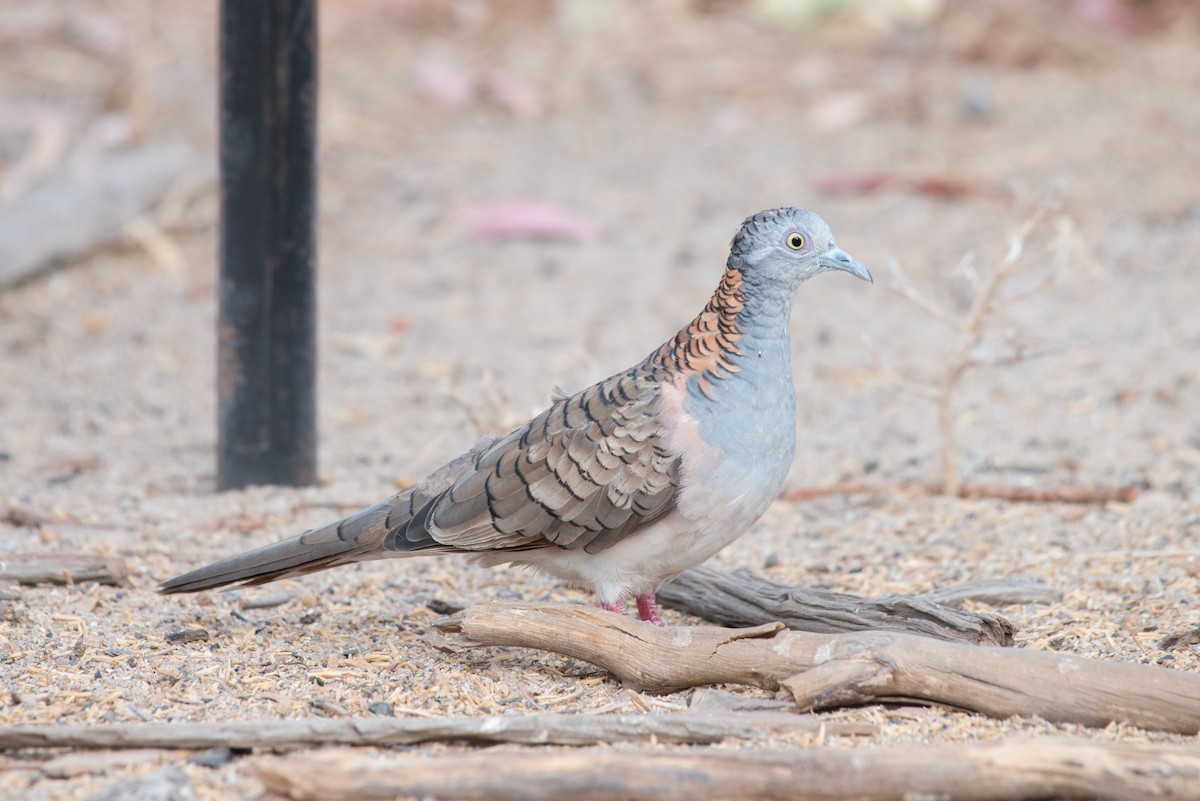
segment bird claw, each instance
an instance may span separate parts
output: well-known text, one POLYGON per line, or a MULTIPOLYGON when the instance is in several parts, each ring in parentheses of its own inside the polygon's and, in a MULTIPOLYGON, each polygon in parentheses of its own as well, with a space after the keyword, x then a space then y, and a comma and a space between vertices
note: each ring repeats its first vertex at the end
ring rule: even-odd
MULTIPOLYGON (((636 597, 637 607, 640 619, 660 627, 666 626, 661 617, 655 594, 649 593, 636 597)), ((620 599, 612 602, 601 602, 602 608, 609 612, 628 617, 629 613, 624 600, 620 599)))
POLYGON ((628 616, 628 612, 624 600, 619 600, 612 602, 601 602, 602 608, 609 612, 623 616, 628 616))
POLYGON ((664 627, 665 625, 661 617, 655 594, 653 593, 646 594, 637 596, 636 601, 640 619, 647 622, 650 622, 659 627, 664 627))

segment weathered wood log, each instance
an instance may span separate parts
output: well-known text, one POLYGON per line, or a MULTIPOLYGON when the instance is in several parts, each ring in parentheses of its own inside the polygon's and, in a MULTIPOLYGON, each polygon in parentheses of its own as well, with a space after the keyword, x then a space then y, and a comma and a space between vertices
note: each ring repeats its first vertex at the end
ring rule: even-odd
POLYGON ((791 629, 821 633, 837 633, 873 630, 908 632, 946 640, 995 645, 1012 645, 1015 628, 1007 619, 997 614, 968 612, 912 596, 895 596, 873 599, 782 584, 744 569, 726 573, 703 567, 686 571, 658 591, 658 599, 665 606, 726 626, 753 626, 778 621, 791 629))
POLYGON ((592 745, 600 743, 647 741, 702 744, 729 739, 748 739, 779 731, 816 731, 822 726, 831 735, 858 735, 871 733, 871 727, 842 721, 823 721, 815 717, 787 712, 740 712, 684 713, 656 715, 599 715, 537 714, 506 716, 440 718, 402 718, 368 717, 192 723, 144 723, 101 725, 17 725, 0 727, 0 750, 39 748, 138 748, 202 749, 222 746, 238 750, 261 749, 285 750, 325 744, 385 746, 440 741, 507 742, 531 744, 592 745))
POLYGON ((879 702, 920 702, 945 705, 1001 718, 1017 715, 1036 715, 1050 721, 1102 727, 1112 722, 1125 722, 1148 729, 1194 734, 1200 731, 1200 675, 1152 666, 1101 662, 1076 655, 967 645, 897 632, 860 632, 832 635, 787 630, 780 624, 741 629, 682 627, 664 629, 613 614, 576 605, 494 602, 469 608, 444 626, 457 628, 473 642, 483 645, 532 647, 584 660, 608 670, 631 687, 658 694, 701 685, 734 683, 789 691, 802 711, 879 702))
POLYGON ((994 743, 864 749, 799 749, 773 752, 727 751, 682 752, 512 751, 444 755, 433 757, 405 755, 382 758, 337 750, 289 758, 263 758, 254 768, 268 791, 296 801, 357 801, 411 797, 476 801, 510 801, 633 799, 640 801, 686 801, 736 798, 745 801, 826 801, 851 798, 860 801, 908 801, 919 798, 971 801, 1017 801, 1021 799, 1087 799, 1104 798, 1178 800, 1200 798, 1200 751, 1188 746, 1093 742, 1074 738, 1024 738, 994 743))
POLYGON ((944 606, 959 607, 965 602, 970 601, 998 605, 1021 604, 1050 604, 1060 601, 1063 595, 1061 591, 1034 579, 1024 579, 1017 576, 1001 579, 980 579, 940 588, 918 595, 920 599, 944 606))
POLYGON ((63 260, 81 254, 118 234, 123 223, 146 210, 163 198, 172 184, 186 171, 199 165, 198 156, 187 147, 177 144, 155 144, 133 150, 107 153, 86 170, 65 170, 0 212, 0 290, 27 280, 63 260))
POLYGON ((0 557, 0 580, 9 580, 28 585, 37 584, 72 584, 92 581, 107 585, 120 586, 128 582, 128 570, 122 557, 79 554, 10 554, 0 557))

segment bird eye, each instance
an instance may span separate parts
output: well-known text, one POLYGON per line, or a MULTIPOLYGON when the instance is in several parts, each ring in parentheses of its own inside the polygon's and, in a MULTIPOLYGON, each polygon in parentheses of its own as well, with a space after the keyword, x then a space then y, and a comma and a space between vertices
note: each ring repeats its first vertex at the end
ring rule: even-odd
POLYGON ((786 236, 785 241, 788 247, 793 250, 798 251, 802 249, 805 244, 805 240, 804 236, 796 232, 792 232, 786 236))

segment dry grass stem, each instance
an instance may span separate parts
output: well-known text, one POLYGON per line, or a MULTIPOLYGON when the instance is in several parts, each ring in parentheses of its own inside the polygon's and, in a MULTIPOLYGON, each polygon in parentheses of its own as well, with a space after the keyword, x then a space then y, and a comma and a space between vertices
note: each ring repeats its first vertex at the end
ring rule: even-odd
POLYGON ((963 316, 956 315, 921 291, 894 260, 887 265, 895 280, 893 288, 898 294, 957 332, 957 340, 944 360, 937 378, 930 382, 915 381, 904 376, 867 340, 886 377, 905 391, 933 401, 936 407, 942 476, 941 490, 944 495, 957 497, 962 494, 957 440, 956 399, 963 378, 972 368, 1009 366, 1049 353, 1051 349, 1031 350, 1010 335, 1005 338, 1012 351, 1006 355, 981 359, 974 355, 987 338, 993 320, 1002 309, 1043 291, 1057 281, 1064 273, 1071 254, 1077 249, 1073 223, 1063 215, 1055 216, 1054 266, 1052 270, 1018 291, 1005 295, 1001 290, 1027 263, 1027 246, 1032 236, 1047 220, 1050 210, 1044 204, 1026 218, 1009 236, 1007 252, 989 274, 979 277, 969 253, 960 263, 958 271, 964 274, 975 291, 971 303, 963 316))

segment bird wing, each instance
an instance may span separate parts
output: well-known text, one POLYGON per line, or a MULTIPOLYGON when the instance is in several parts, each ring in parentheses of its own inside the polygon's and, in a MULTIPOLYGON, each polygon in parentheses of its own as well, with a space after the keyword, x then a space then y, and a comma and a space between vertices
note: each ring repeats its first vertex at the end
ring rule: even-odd
POLYGON ((554 402, 549 409, 479 453, 472 469, 463 469, 449 487, 415 511, 408 523, 391 531, 384 541, 384 548, 399 551, 435 547, 465 551, 522 550, 553 545, 596 553, 674 509, 681 460, 663 445, 660 417, 661 384, 644 370, 636 368, 554 402))
POLYGON ((257 584, 355 562, 425 552, 528 550, 553 546, 599 552, 673 509, 679 481, 679 460, 661 444, 661 384, 643 366, 556 401, 545 412, 502 438, 487 437, 416 485, 351 516, 282 541, 210 564, 162 583, 161 592, 190 592, 234 583, 257 584))

